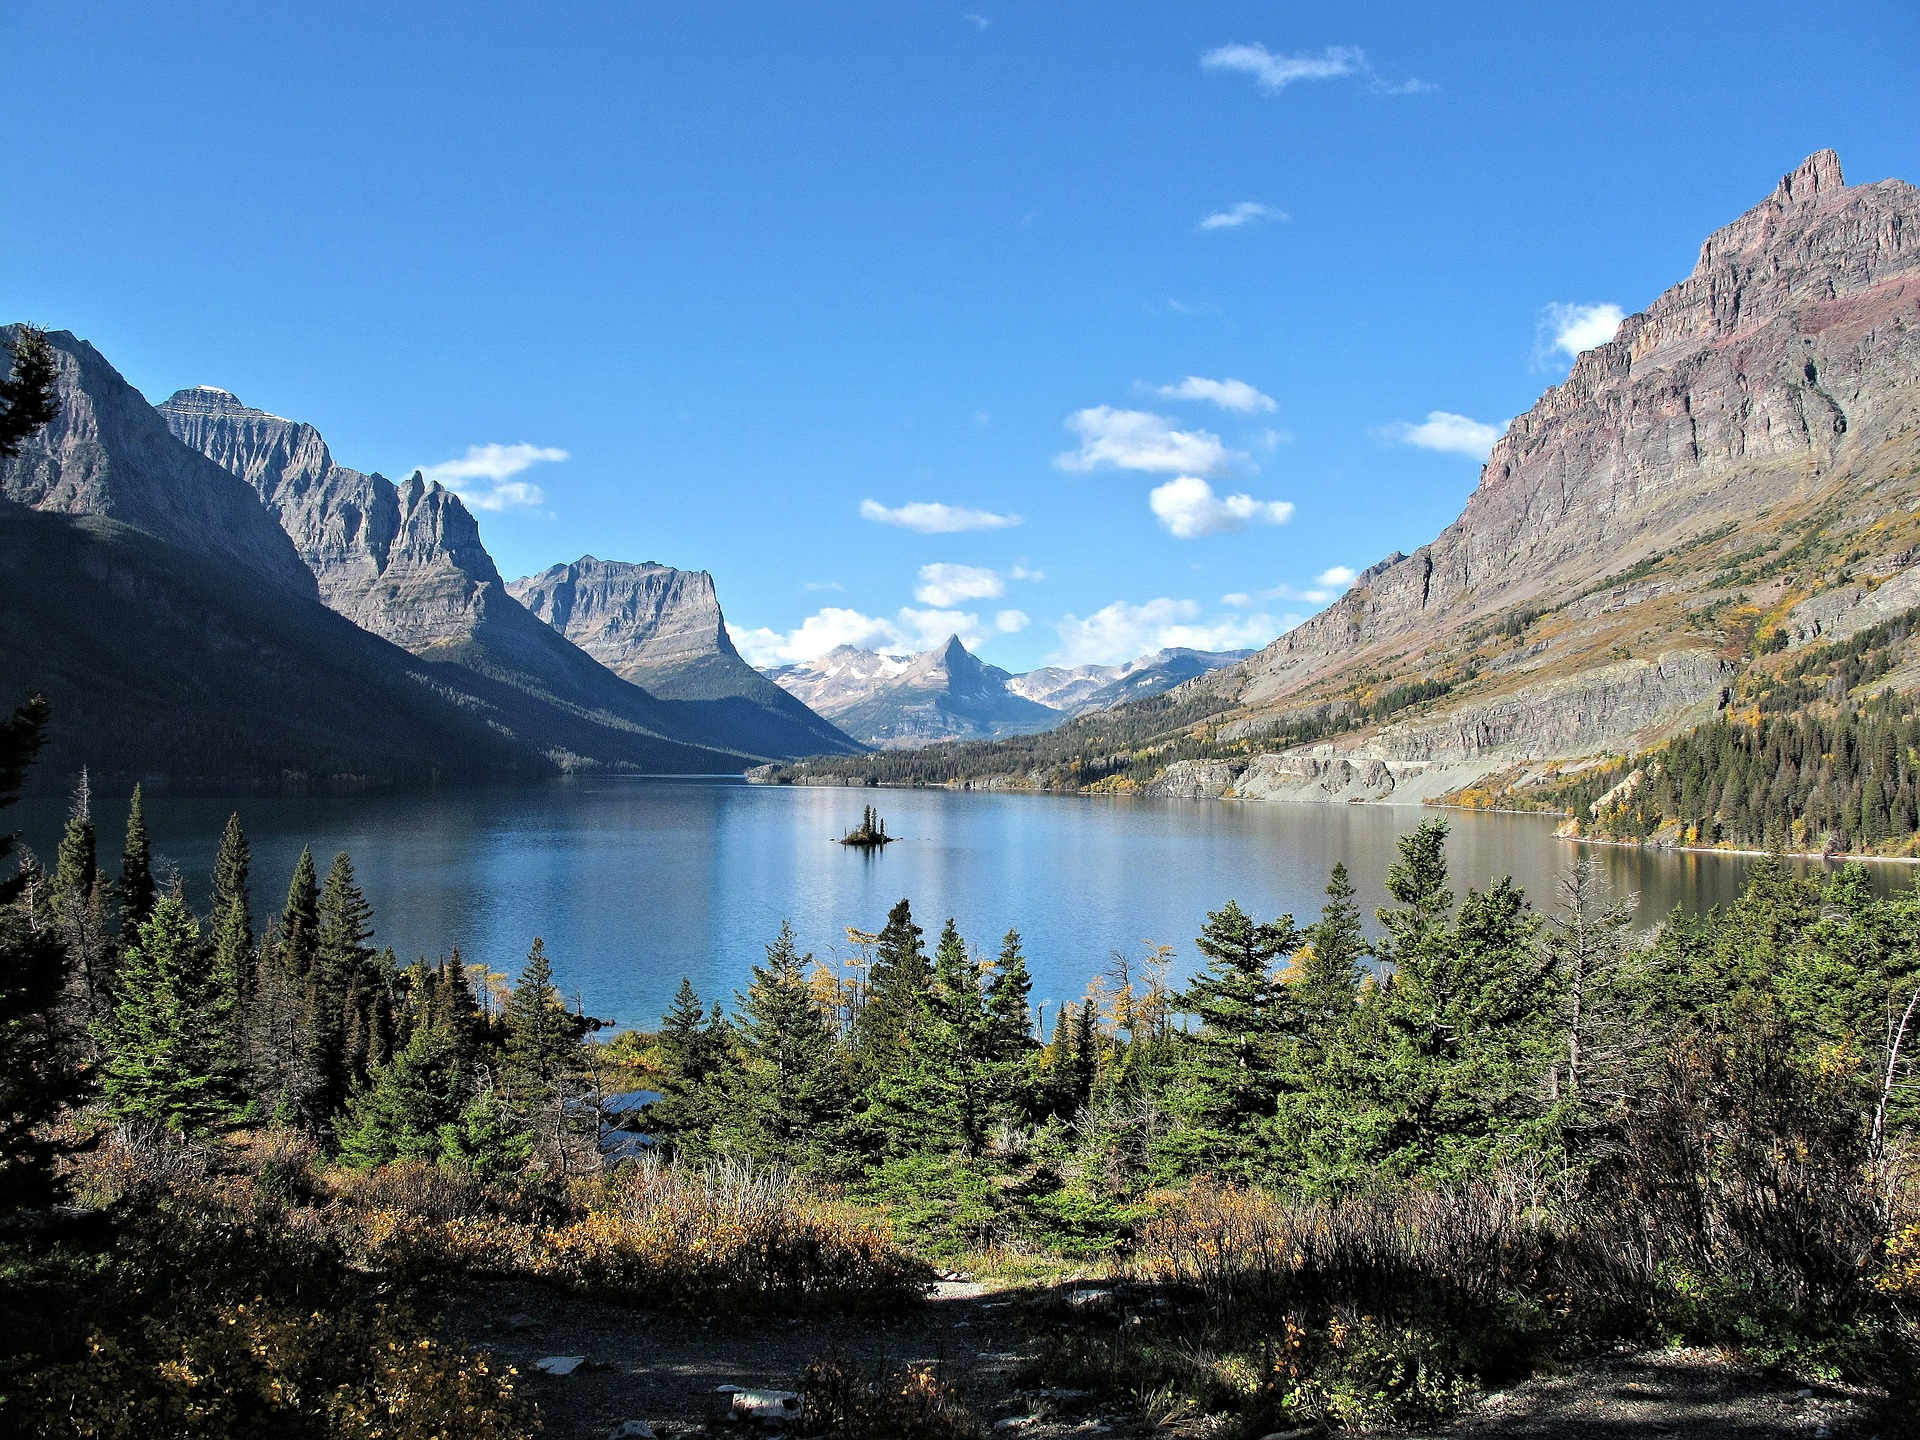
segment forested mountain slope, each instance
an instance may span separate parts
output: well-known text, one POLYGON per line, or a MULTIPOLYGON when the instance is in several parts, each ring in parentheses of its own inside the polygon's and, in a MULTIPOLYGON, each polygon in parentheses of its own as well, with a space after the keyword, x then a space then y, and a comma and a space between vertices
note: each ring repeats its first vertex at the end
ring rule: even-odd
POLYGON ((42 788, 64 789, 83 766, 109 787, 159 781, 175 787, 287 789, 373 787, 528 777, 554 773, 554 762, 497 723, 501 712, 455 667, 422 662, 328 610, 240 567, 210 567, 203 556, 104 517, 45 513, 0 500, 0 634, 0 695, 46 694, 53 716, 48 745, 35 777, 42 788))

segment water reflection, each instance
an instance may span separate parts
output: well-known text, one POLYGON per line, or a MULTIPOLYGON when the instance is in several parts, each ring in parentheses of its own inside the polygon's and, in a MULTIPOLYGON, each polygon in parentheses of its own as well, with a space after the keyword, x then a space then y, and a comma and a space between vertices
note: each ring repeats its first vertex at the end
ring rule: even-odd
MULTIPOLYGON (((1187 963, 1204 913, 1232 897, 1263 918, 1289 910, 1304 921, 1317 911, 1330 864, 1345 859, 1369 919, 1398 836, 1432 813, 1410 808, 1084 799, 1024 795, 751 787, 737 782, 597 779, 409 797, 154 799, 147 807, 156 846, 200 900, 225 815, 238 807, 255 848, 255 912, 275 912, 301 845, 310 841, 323 867, 336 849, 350 850, 376 909, 381 938, 406 960, 459 945, 466 956, 499 971, 516 971, 534 934, 544 937, 560 982, 596 1013, 650 1026, 685 973, 706 997, 736 989, 783 918, 791 918, 803 944, 823 954, 846 951, 845 927, 877 928, 891 903, 905 894, 930 932, 950 913, 977 949, 992 949, 1009 926, 1022 930, 1035 972, 1037 1001, 1073 998, 1113 951, 1165 940, 1187 963), (874 799, 899 842, 868 855, 835 843, 874 799)), ((1554 883, 1578 855, 1592 855, 1615 890, 1637 893, 1643 921, 1731 901, 1753 858, 1576 846, 1553 838, 1551 819, 1453 813, 1452 873, 1460 889, 1512 874, 1538 903, 1550 905, 1554 883)), ((9 817, 42 856, 52 856, 64 807, 42 799, 18 805, 9 817)), ((97 802, 103 856, 117 855, 126 801, 97 802)), ((1880 887, 1909 883, 1907 866, 1874 866, 1880 887)))

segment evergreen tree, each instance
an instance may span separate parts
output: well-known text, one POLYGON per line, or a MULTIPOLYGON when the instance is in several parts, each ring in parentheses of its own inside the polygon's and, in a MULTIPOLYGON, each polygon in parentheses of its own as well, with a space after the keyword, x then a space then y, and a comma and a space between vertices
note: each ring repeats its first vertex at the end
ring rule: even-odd
POLYGON ((319 889, 316 868, 310 847, 304 847, 296 863, 280 919, 279 932, 284 964, 289 972, 304 981, 313 970, 319 931, 319 889))
POLYGON ((344 851, 337 854, 316 902, 312 967, 308 976, 311 1004, 307 1024, 310 1064, 321 1085, 317 1101, 322 1114, 329 1115, 343 1104, 351 1085, 367 1076, 373 1052, 371 1028, 375 989, 379 979, 372 942, 372 911, 358 885, 350 857, 344 851))
POLYGON ((541 939, 536 936, 507 1008, 505 1054, 501 1074, 504 1094, 516 1117, 533 1133, 544 1156, 563 1171, 570 1169, 577 1140, 584 1130, 597 1129, 597 1115, 588 1116, 582 1103, 583 1077, 579 1045, 585 1022, 564 1010, 541 939))
POLYGON ((1387 877, 1387 890, 1401 908, 1379 912, 1388 937, 1381 954, 1394 971, 1357 1026, 1360 1072, 1345 1098, 1361 1107, 1348 1127, 1365 1163, 1385 1174, 1449 1180, 1488 1168, 1536 1139, 1551 1041, 1550 994, 1536 940, 1537 925, 1520 890, 1506 878, 1484 893, 1470 890, 1453 925, 1447 923, 1453 898, 1445 877, 1446 824, 1431 819, 1400 841, 1401 855, 1387 877))
POLYGON ((1560 883, 1560 907, 1547 923, 1544 950, 1550 983, 1558 1005, 1559 1050, 1549 1069, 1549 1099, 1561 1107, 1565 1126, 1577 1147, 1598 1120, 1604 1107, 1627 1090, 1628 1072, 1645 1043, 1633 1026, 1631 979, 1627 969, 1632 951, 1632 901, 1623 897, 1604 904, 1595 866, 1583 860, 1560 883))
POLYGON ((875 957, 862 1001, 853 1019, 851 1041, 856 1077, 865 1089, 898 1074, 906 1062, 912 1032, 922 1016, 924 998, 931 981, 931 969, 922 944, 923 931, 913 921, 909 902, 904 898, 893 906, 877 941, 875 957))
POLYGON ((235 1116, 238 1098, 231 1058, 230 1004, 217 985, 199 925, 177 891, 159 900, 124 955, 118 980, 118 1004, 98 1037, 105 1056, 101 1069, 101 1094, 107 1112, 117 1120, 189 1136, 207 1133, 235 1116))
POLYGON ((1301 1018, 1304 1039, 1314 1053, 1324 1049, 1328 1037, 1349 1022, 1355 1008, 1368 947, 1363 934, 1354 889, 1343 861, 1334 863, 1326 890, 1327 899, 1318 920, 1304 931, 1305 945, 1297 956, 1290 978, 1301 1018))
POLYGON ((1032 1118, 1034 1099, 1030 1070, 1034 1051, 1038 1048, 1032 1033, 1031 980, 1018 931, 1008 930, 986 989, 979 1050, 983 1069, 981 1080, 987 1121, 1023 1121, 1032 1118))
MULTIPOLYGON (((66 955, 56 933, 31 924, 20 903, 22 876, 0 878, 0 1215, 25 1206, 43 1207, 60 1196, 55 1164, 62 1148, 47 1126, 80 1092, 79 1076, 56 1025, 56 1013, 66 982, 66 955)), ((35 696, 0 722, 0 810, 14 803, 43 741, 48 714, 45 702, 35 696)), ((12 851, 14 835, 0 831, 0 860, 12 851)))
POLYGON ((484 1088, 474 1094, 453 1121, 440 1128, 440 1159, 444 1165, 492 1182, 520 1172, 533 1154, 533 1138, 498 1095, 484 1088))
POLYGON ((739 1000, 738 1045, 741 1059, 732 1084, 732 1102, 722 1134, 723 1147, 759 1159, 813 1169, 825 1168, 831 1161, 847 1116, 849 1093, 835 1032, 814 1001, 807 970, 814 957, 799 954, 790 924, 784 921, 776 938, 766 949, 766 964, 754 966, 751 987, 739 1000))
POLYGON ((334 1096, 326 1023, 319 1014, 324 1003, 316 972, 319 919, 319 884, 310 848, 302 848, 279 920, 261 946, 246 1020, 247 1050, 254 1088, 266 1115, 278 1123, 297 1125, 314 1135, 327 1134, 334 1096))
POLYGON ((0 381, 0 461, 17 455, 24 442, 57 417, 60 408, 57 391, 57 370, 53 352, 44 332, 32 326, 19 325, 11 345, 12 359, 7 378, 0 381))
POLYGON ((1286 1042, 1298 1027, 1293 1005, 1275 975, 1276 961, 1299 943, 1291 915, 1269 923, 1256 923, 1231 901, 1210 915, 1196 943, 1207 965, 1175 1000, 1176 1009, 1200 1022, 1183 1040, 1179 1079, 1172 1100, 1182 1122, 1168 1137, 1169 1150, 1191 1169, 1250 1177, 1261 1172, 1261 1129, 1275 1117, 1285 1078, 1286 1042))
POLYGON ((659 1031, 658 1042, 663 1064, 662 1099, 650 1108, 646 1119, 651 1133, 681 1153, 698 1158, 713 1153, 713 1134, 727 1111, 732 1042, 730 1029, 717 1001, 710 1019, 689 979, 684 976, 659 1031))
POLYGON ((228 995, 235 1021, 236 1051, 245 1056, 245 1020, 249 1009, 255 966, 253 923, 249 888, 250 850, 237 813, 230 816, 217 852, 212 882, 210 929, 214 954, 213 967, 217 985, 228 995))
POLYGON ((113 1005, 114 948, 117 937, 109 922, 108 886, 99 872, 96 833, 91 814, 89 779, 83 769, 59 848, 48 900, 54 927, 67 951, 76 1018, 83 1029, 104 1020, 113 1005))
POLYGON ((351 1097, 339 1128, 341 1161, 351 1167, 366 1168, 399 1160, 435 1159, 443 1153, 443 1128, 456 1125, 470 1100, 470 1083, 461 1068, 453 1038, 440 1026, 428 1024, 417 1027, 406 1047, 374 1071, 367 1084, 351 1097))
POLYGON ((152 870, 151 849, 145 821, 142 789, 137 783, 133 792, 122 853, 118 893, 123 948, 133 944, 140 928, 156 904, 157 890, 152 870))

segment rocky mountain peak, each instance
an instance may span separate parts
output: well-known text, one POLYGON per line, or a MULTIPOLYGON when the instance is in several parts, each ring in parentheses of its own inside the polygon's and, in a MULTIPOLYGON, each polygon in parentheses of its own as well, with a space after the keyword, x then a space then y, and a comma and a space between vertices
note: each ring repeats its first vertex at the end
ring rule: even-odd
POLYGON ((619 674, 646 684, 645 673, 718 655, 738 659, 725 624, 711 576, 705 571, 686 571, 652 562, 603 561, 590 554, 511 583, 507 590, 535 614, 619 674))
POLYGON ((1766 198, 1707 239, 1695 270, 1621 325, 1614 339, 1579 356, 1565 381, 1547 391, 1496 443, 1462 517, 1411 556, 1370 568, 1340 600, 1242 665, 1208 682, 1257 707, 1271 704, 1363 663, 1409 664, 1440 651, 1481 615, 1553 602, 1715 527, 1748 524, 1756 514, 1896 452, 1911 424, 1913 392, 1920 379, 1920 190, 1896 179, 1847 187, 1837 155, 1822 150, 1789 173, 1766 198))
MULTIPOLYGON (((61 413, 12 459, 0 464, 0 488, 8 498, 47 512, 97 516, 120 522, 189 551, 233 558, 282 587, 312 598, 315 584, 293 547, 244 484, 172 435, 160 416, 91 344, 63 330, 47 334, 54 356, 61 413)), ((11 330, 0 327, 0 339, 11 339, 11 330)))

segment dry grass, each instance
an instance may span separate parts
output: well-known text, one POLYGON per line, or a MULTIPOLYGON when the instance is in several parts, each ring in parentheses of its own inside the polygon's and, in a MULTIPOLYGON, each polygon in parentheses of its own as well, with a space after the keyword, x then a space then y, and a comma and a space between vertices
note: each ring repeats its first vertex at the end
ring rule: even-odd
POLYGON ((933 1277, 930 1268, 895 1245, 889 1231, 842 1202, 827 1198, 787 1172, 730 1162, 685 1167, 647 1160, 576 1187, 566 1214, 546 1218, 485 1208, 487 1194, 460 1194, 457 1183, 430 1166, 392 1166, 347 1190, 358 1250, 368 1263, 409 1275, 462 1273, 533 1279, 598 1298, 706 1313, 761 1313, 826 1309, 893 1310, 915 1303, 933 1277))

